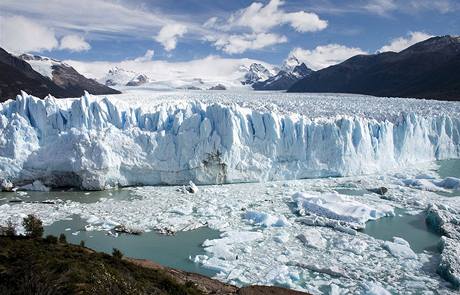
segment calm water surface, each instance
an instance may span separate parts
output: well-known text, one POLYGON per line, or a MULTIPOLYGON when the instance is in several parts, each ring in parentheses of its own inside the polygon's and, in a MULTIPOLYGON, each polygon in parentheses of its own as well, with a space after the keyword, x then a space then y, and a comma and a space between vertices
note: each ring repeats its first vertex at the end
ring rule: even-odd
POLYGON ((95 250, 111 254, 114 247, 120 250, 127 256, 135 258, 148 259, 163 265, 191 272, 194 272, 209 276, 213 276, 217 272, 200 267, 188 258, 205 253, 201 245, 207 239, 214 239, 219 237, 220 232, 205 227, 190 231, 183 232, 179 232, 171 236, 163 235, 153 232, 144 233, 140 235, 121 234, 116 237, 111 236, 103 231, 84 231, 85 221, 77 216, 73 216, 72 220, 68 220, 60 221, 45 227, 45 235, 51 234, 57 236, 63 233, 66 235, 67 241, 74 244, 79 244, 83 239, 85 246, 95 250))

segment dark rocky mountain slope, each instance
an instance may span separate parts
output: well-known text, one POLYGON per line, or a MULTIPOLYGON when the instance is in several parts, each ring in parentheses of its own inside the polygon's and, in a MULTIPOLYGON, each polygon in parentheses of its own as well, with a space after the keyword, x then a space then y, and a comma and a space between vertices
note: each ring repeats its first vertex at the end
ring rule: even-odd
POLYGON ((21 58, 12 55, 0 47, 0 101, 4 101, 8 99, 13 99, 22 90, 32 95, 42 98, 49 94, 59 98, 66 97, 77 97, 83 95, 85 90, 92 94, 116 94, 120 92, 87 78, 80 74, 73 68, 63 63, 57 63, 52 66, 52 79, 46 77, 34 70, 32 66, 26 61, 32 58, 37 59, 42 57, 28 55, 22 55, 21 58))
POLYGON ((4 50, 0 48, 0 102, 13 98, 22 90, 39 97, 43 97, 51 93, 57 97, 64 97, 66 93, 64 89, 58 86, 49 79, 41 75, 37 72, 33 70, 31 66, 27 62, 15 57, 4 50))
POLYGON ((293 84, 287 92, 321 92, 365 94, 378 96, 407 97, 450 100, 460 100, 460 37, 444 36, 440 37, 434 37, 416 44, 398 53, 392 52, 386 52, 373 55, 361 55, 355 56, 339 64, 317 71, 293 84))

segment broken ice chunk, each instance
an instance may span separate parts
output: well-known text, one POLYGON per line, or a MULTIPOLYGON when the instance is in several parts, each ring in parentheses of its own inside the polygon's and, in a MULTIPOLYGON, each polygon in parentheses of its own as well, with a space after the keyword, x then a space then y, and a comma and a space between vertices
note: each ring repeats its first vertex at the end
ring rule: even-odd
POLYGON ((268 214, 263 212, 253 211, 248 211, 243 214, 243 219, 245 219, 249 221, 254 224, 266 227, 280 227, 289 226, 291 225, 284 215, 280 215, 282 216, 276 216, 268 214))
POLYGON ((343 195, 336 193, 303 192, 301 193, 296 193, 291 197, 297 205, 297 209, 300 215, 314 215, 348 223, 351 227, 358 228, 363 228, 365 224, 368 220, 373 220, 390 215, 394 215, 393 208, 390 206, 382 204, 370 206, 355 200, 349 196, 343 195))
POLYGON ((326 247, 327 241, 324 239, 319 231, 315 229, 302 233, 296 237, 301 241, 308 247, 314 248, 317 249, 323 249, 326 247))
POLYGON ((390 252, 393 256, 397 258, 408 259, 417 259, 417 256, 414 251, 410 248, 410 244, 408 242, 401 238, 397 237, 393 237, 393 242, 388 241, 384 242, 383 247, 390 252))

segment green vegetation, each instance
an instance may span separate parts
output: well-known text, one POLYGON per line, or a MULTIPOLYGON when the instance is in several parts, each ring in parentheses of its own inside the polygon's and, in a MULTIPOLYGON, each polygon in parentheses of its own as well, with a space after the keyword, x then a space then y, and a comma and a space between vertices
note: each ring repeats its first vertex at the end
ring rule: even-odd
POLYGON ((26 232, 26 236, 33 238, 41 238, 43 234, 44 231, 42 221, 34 215, 30 214, 25 218, 24 219, 22 223, 24 227, 26 232))
POLYGON ((119 249, 113 248, 112 255, 113 258, 116 259, 121 260, 123 258, 123 254, 119 249))
POLYGON ((112 256, 107 254, 94 252, 81 246, 64 243, 56 243, 57 238, 50 236, 44 239, 39 238, 33 239, 26 237, 11 237, 1 236, 0 241, 0 294, 112 294, 201 294, 193 285, 181 285, 175 281, 163 271, 150 269, 141 267, 120 258, 121 252, 112 256))
POLYGON ((58 240, 57 237, 56 237, 52 235, 47 235, 45 239, 43 240, 46 242, 52 244, 57 244, 58 240))
POLYGON ((16 231, 14 226, 11 220, 8 220, 6 226, 0 226, 0 236, 6 236, 11 237, 16 235, 16 231))
POLYGON ((67 244, 65 235, 61 234, 58 238, 52 235, 42 238, 43 232, 42 222, 36 216, 30 215, 22 221, 26 232, 26 236, 16 236, 13 225, 9 222, 6 227, 0 227, 0 294, 5 295, 22 294, 50 295, 59 294, 99 294, 104 295, 133 294, 201 294, 195 286, 190 284, 180 284, 164 271, 142 267, 123 259, 122 251, 114 248, 112 256, 104 253, 98 253, 84 247, 84 241, 78 245, 67 244))
POLYGON ((61 233, 59 236, 59 243, 63 244, 67 243, 66 237, 65 234, 61 233))

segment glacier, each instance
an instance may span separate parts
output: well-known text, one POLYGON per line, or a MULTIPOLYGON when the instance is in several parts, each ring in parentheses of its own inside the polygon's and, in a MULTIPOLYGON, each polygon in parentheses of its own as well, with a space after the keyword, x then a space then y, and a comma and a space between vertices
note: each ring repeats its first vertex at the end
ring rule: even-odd
POLYGON ((293 97, 260 93, 257 101, 243 100, 238 93, 220 97, 201 98, 202 93, 191 95, 186 92, 141 100, 134 103, 125 97, 97 97, 86 94, 80 98, 57 100, 50 96, 42 100, 24 93, 0 106, 0 180, 6 180, 20 186, 39 180, 49 187, 69 186, 89 190, 99 190, 119 186, 172 184, 185 184, 191 181, 197 184, 215 184, 370 174, 428 161, 460 157, 460 105, 401 99, 401 105, 412 111, 397 110, 389 114, 389 109, 399 101, 388 99, 389 108, 383 109, 384 101, 379 101, 380 106, 372 110, 366 105, 377 99, 373 97, 354 98, 351 102, 361 104, 361 114, 338 109, 333 116, 323 112, 338 105, 324 105, 322 98, 293 97))

